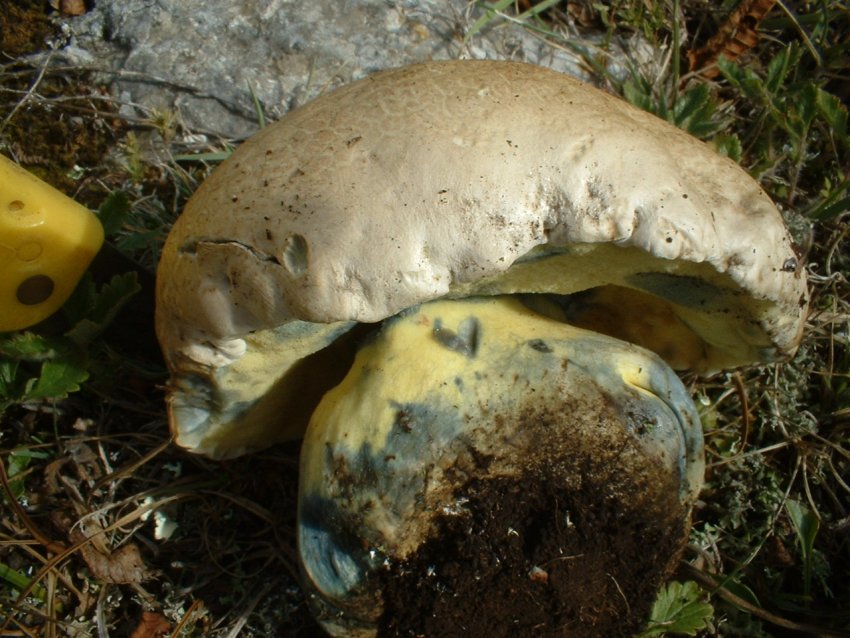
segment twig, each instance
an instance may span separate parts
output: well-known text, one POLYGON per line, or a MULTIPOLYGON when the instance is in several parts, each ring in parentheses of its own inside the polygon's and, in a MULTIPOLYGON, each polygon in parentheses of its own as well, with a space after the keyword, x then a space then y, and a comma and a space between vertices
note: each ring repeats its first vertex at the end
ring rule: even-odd
POLYGON ((822 65, 823 61, 821 56, 817 49, 812 42, 808 34, 802 26, 796 16, 786 5, 782 0, 776 0, 780 7, 792 23, 793 23, 810 53, 815 60, 818 66, 822 65))
POLYGON ((47 537, 31 519, 15 497, 6 472, 4 463, 0 461, 0 484, 7 499, 22 525, 24 525, 33 537, 51 553, 60 554, 66 549, 64 545, 47 537))
POLYGON ((766 453, 787 447, 793 444, 793 441, 786 440, 771 445, 741 453, 735 455, 718 461, 709 463, 707 467, 711 469, 749 457, 766 453))
POLYGON ((108 624, 106 620, 105 603, 110 592, 110 587, 107 583, 101 589, 98 596, 95 615, 98 638, 109 638, 108 624))
POLYGON ((724 600, 753 615, 774 625, 802 633, 819 636, 826 638, 850 638, 850 631, 834 630, 804 623, 800 623, 781 617, 753 604, 729 591, 713 576, 694 567, 682 560, 682 568, 688 576, 710 590, 724 600))
MULTIPOLYGON (((83 546, 91 543, 96 536, 104 535, 113 531, 138 517, 146 511, 150 511, 183 498, 178 496, 171 496, 154 503, 144 504, 133 512, 121 518, 108 526, 98 530, 90 536, 86 536, 61 552, 49 558, 36 574, 32 576, 29 585, 20 592, 15 604, 20 605, 25 598, 29 595, 33 588, 43 580, 47 574, 61 562, 68 558, 76 552, 83 546)), ((14 617, 10 614, 0 623, 0 636, 3 631, 8 629, 9 623, 14 622, 14 617)), ((5 477, 5 471, 0 462, 0 477, 5 477)))
MULTIPOLYGON (((197 98, 213 100, 228 110, 242 117, 253 119, 256 114, 253 108, 227 99, 219 95, 205 91, 194 86, 177 82, 164 78, 141 72, 122 69, 117 70, 94 66, 74 65, 70 66, 55 66, 51 68, 51 72, 58 72, 91 73, 111 76, 117 80, 164 87, 169 89, 187 93, 197 98)), ((52 54, 50 54, 43 65, 39 77, 43 76, 52 54)), ((38 86, 36 81, 32 87, 38 86)))
POLYGON ((749 407, 747 391, 742 376, 737 370, 732 376, 739 398, 741 405, 743 428, 741 437, 740 450, 742 451, 746 448, 751 428, 751 416, 749 407))
POLYGON ((613 581, 616 588, 625 603, 627 616, 631 616, 631 611, 630 606, 628 600, 619 584, 612 574, 605 574, 613 581))
POLYGON ((134 461, 126 465, 111 473, 105 475, 96 481, 92 489, 93 491, 102 488, 107 484, 113 481, 117 481, 130 476, 134 476, 139 468, 147 463, 157 456, 169 447, 174 437, 170 437, 162 441, 162 443, 134 461))
POLYGON ((42 81, 47 70, 54 52, 52 50, 47 56, 36 78, 22 99, 18 101, 0 125, 0 133, 4 132, 3 131, 19 109, 29 100, 42 81))
MULTIPOLYGON (((64 587, 80 601, 81 606, 85 596, 75 585, 69 576, 65 574, 60 570, 56 570, 55 573, 64 587)), ((37 551, 27 543, 18 543, 17 548, 33 557, 37 561, 42 564, 46 563, 48 559, 37 551)))
POLYGON ((190 620, 192 620, 199 610, 203 610, 203 601, 197 598, 183 615, 179 622, 171 632, 172 636, 177 637, 181 636, 183 630, 190 620))
POLYGON ((241 634, 241 632, 253 611, 262 599, 266 597, 271 590, 275 586, 275 582, 270 582, 253 598, 242 612, 236 622, 226 636, 226 638, 238 638, 241 634))
POLYGON ((56 638, 57 620, 57 612, 62 608, 58 603, 56 594, 57 586, 57 577, 56 570, 51 570, 46 577, 46 587, 48 594, 46 605, 46 613, 48 620, 46 624, 46 630, 47 634, 46 638, 56 638))

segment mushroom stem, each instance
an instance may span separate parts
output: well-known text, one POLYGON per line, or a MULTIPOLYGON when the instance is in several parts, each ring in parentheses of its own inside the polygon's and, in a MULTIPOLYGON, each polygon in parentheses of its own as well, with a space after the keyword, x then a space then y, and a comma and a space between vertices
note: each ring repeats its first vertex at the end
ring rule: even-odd
POLYGON ((440 622, 490 635, 561 635, 573 623, 581 635, 605 635, 641 626, 658 588, 673 568, 686 540, 691 507, 701 484, 703 468, 701 427, 692 401, 674 372, 656 355, 637 346, 538 315, 513 297, 430 302, 387 321, 377 336, 360 350, 346 378, 325 396, 312 416, 302 451, 298 535, 304 579, 320 621, 333 636, 405 635, 408 630, 427 635, 447 635, 440 622))

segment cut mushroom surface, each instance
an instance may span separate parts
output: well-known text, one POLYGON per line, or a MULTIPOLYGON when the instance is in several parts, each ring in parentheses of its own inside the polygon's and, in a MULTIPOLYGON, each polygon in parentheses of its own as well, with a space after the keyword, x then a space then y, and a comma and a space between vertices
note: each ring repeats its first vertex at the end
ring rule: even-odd
POLYGON ((415 308, 388 322, 358 353, 347 377, 323 398, 313 415, 302 449, 298 537, 305 577, 318 617, 333 636, 374 636, 385 623, 397 629, 412 629, 410 616, 470 611, 480 595, 505 596, 501 621, 518 635, 557 635, 558 624, 579 621, 595 636, 641 624, 655 590, 674 567, 692 504, 703 482, 702 430, 690 397, 673 371, 656 355, 637 346, 544 317, 510 297, 437 302, 415 308), (477 526, 484 498, 488 515, 514 508, 499 524, 517 540, 491 550, 507 562, 503 569, 484 568, 477 556, 453 555, 447 527, 461 531, 477 526), (594 607, 597 588, 563 597, 569 577, 557 567, 550 568, 552 583, 540 587, 527 578, 534 565, 555 563, 569 555, 582 566, 586 579, 629 583, 628 603, 613 610, 594 607), (386 592, 413 571, 421 581, 414 585, 427 609, 387 611, 386 592), (596 554, 616 548, 630 553, 624 560, 604 565, 596 554), (553 610, 545 615, 528 610, 527 595, 553 610), (450 602, 474 582, 468 601, 450 602), (599 523, 616 511, 616 525, 599 523), (569 525, 554 511, 572 512, 569 525), (441 548, 432 556, 422 557, 429 545, 441 548), (549 535, 553 543, 528 542, 549 535), (501 505, 490 512, 494 497, 501 505))

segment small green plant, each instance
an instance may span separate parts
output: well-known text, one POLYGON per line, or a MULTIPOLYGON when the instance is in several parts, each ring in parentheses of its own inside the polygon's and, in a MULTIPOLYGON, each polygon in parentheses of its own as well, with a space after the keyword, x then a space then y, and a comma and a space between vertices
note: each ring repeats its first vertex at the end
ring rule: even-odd
POLYGON ((118 145, 121 152, 119 158, 122 167, 133 183, 138 184, 144 180, 147 165, 144 159, 141 145, 138 138, 133 131, 129 131, 122 142, 118 145))
POLYGON ((478 5, 484 9, 484 13, 468 30, 463 41, 467 43, 483 29, 498 19, 507 20, 527 26, 531 26, 531 20, 537 19, 543 12, 558 4, 562 0, 543 0, 534 4, 530 8, 515 15, 510 15, 506 12, 517 0, 499 0, 493 3, 479 2, 478 5))
POLYGON ((811 193, 810 202, 804 212, 809 218, 820 219, 831 218, 850 208, 849 177, 843 174, 839 162, 824 162, 822 158, 847 157, 850 153, 850 142, 847 129, 848 111, 839 98, 823 89, 818 83, 800 70, 803 48, 794 42, 776 52, 761 74, 754 69, 720 58, 718 67, 739 98, 742 110, 748 107, 748 124, 742 132, 742 141, 751 165, 751 172, 758 176, 770 175, 775 198, 794 204, 801 186, 818 187, 819 192, 811 193), (820 184, 804 185, 804 173, 820 176, 820 184))
POLYGON ((709 139, 729 127, 729 117, 722 113, 716 99, 712 96, 708 84, 695 84, 680 93, 673 94, 671 89, 663 90, 659 93, 654 90, 647 78, 636 75, 628 78, 622 85, 623 95, 629 102, 670 122, 701 139, 709 139))
POLYGON ((31 579, 26 575, 0 562, 0 579, 5 582, 11 587, 12 591, 10 592, 12 596, 17 596, 18 592, 29 589, 31 596, 42 602, 46 601, 48 596, 47 591, 44 587, 39 584, 31 585, 31 579))
POLYGON ((681 635, 694 636, 700 631, 706 628, 714 613, 712 605, 704 601, 708 597, 694 581, 683 582, 671 581, 659 593, 653 606, 649 622, 646 629, 639 634, 639 638, 648 638, 652 636, 673 635, 681 635))
POLYGON ((90 349, 97 338, 112 321, 123 306, 140 289, 135 272, 114 276, 110 282, 98 288, 87 274, 62 310, 69 327, 60 334, 51 334, 47 331, 23 331, 0 335, 0 413, 13 404, 63 398, 80 389, 80 385, 89 378, 91 355, 90 349))
POLYGON ((9 478, 9 487, 13 497, 19 499, 25 496, 25 487, 23 476, 34 460, 46 460, 52 456, 49 453, 29 447, 17 447, 9 452, 6 461, 6 473, 9 478))
POLYGON ((804 506, 799 502, 793 499, 788 499, 785 503, 785 508, 797 536, 803 563, 803 599, 806 606, 810 605, 812 593, 812 582, 814 570, 815 552, 814 543, 819 530, 819 520, 804 506))
POLYGON ((603 25, 611 32, 618 30, 631 30, 639 32, 649 39, 653 39, 658 32, 668 29, 671 19, 668 11, 669 3, 661 2, 637 2, 626 0, 620 0, 613 2, 593 2, 592 7, 596 10, 603 25))

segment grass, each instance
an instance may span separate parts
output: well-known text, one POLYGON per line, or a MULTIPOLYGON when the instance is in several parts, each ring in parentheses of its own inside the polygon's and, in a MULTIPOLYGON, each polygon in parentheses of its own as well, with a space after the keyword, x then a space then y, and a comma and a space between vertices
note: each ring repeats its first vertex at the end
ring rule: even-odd
MULTIPOLYGON (((165 234, 188 196, 231 147, 227 140, 197 148, 174 114, 159 112, 129 123, 83 72, 34 65, 17 58, 40 44, 50 29, 37 3, 20 2, 11 58, 0 63, 0 149, 100 213, 112 243, 143 266, 136 282, 121 264, 93 274, 62 313, 37 330, 0 338, 0 471, 4 515, 0 520, 0 636, 162 636, 168 626, 174 636, 317 635, 297 583, 293 538, 297 448, 283 446, 248 459, 213 463, 168 446, 161 388, 166 376, 152 337, 149 281, 165 234), (119 302, 130 309, 119 315, 111 311, 119 302)), ((483 2, 465 31, 468 43, 489 29, 525 28, 554 47, 576 50, 598 82, 710 143, 743 165, 779 204, 806 260, 813 301, 803 343, 793 361, 688 381, 702 413, 708 456, 707 484, 697 508, 690 544, 675 582, 661 594, 646 635, 680 634, 712 636, 850 635, 850 283, 847 102, 850 91, 850 10, 846 2, 747 2, 758 39, 699 69, 688 68, 688 53, 708 47, 740 3, 619 1, 615 2, 483 2), (633 61, 625 74, 611 66, 607 47, 639 38, 666 52, 661 65, 633 61), (595 46, 578 47, 568 35, 580 31, 598 34, 595 46)))

